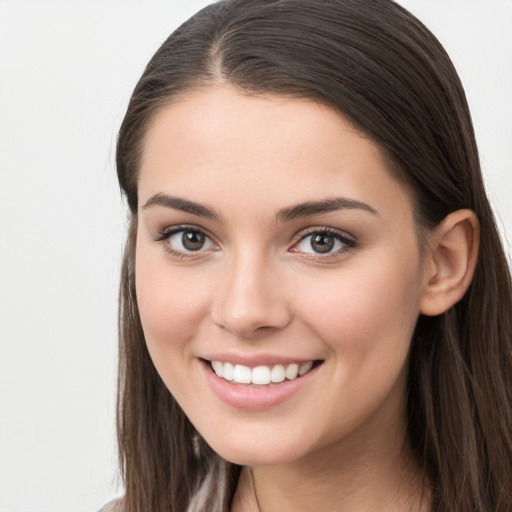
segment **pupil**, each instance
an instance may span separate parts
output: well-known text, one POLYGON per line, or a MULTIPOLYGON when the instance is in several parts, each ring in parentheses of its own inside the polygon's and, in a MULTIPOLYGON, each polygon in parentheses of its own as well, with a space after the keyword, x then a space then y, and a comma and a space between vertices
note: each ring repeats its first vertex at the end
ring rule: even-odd
POLYGON ((311 245, 315 252, 320 253, 326 253, 332 250, 334 246, 334 237, 327 234, 318 234, 313 236, 311 240, 311 245))
POLYGON ((205 238, 204 234, 196 231, 185 231, 182 236, 182 244, 187 250, 194 251, 200 250, 203 246, 205 242, 205 238))

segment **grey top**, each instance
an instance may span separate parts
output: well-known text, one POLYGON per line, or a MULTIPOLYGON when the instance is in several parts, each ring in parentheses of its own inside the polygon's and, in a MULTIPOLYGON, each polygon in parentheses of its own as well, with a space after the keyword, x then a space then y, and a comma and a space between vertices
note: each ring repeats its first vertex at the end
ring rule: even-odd
POLYGON ((122 501, 120 497, 109 502, 101 508, 98 512, 121 512, 121 507, 122 501))

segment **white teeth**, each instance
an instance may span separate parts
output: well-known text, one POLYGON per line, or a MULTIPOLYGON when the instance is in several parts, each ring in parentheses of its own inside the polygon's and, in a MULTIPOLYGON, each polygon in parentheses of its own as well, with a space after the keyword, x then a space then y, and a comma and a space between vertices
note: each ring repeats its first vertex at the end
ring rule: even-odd
POLYGON ((273 367, 271 371, 271 381, 275 383, 283 382, 285 379, 285 370, 283 365, 278 364, 273 367))
POLYGON ((223 378, 227 380, 233 380, 234 376, 234 366, 230 363, 224 363, 223 366, 224 366, 223 371, 223 378))
POLYGON ((241 365, 236 365, 234 368, 233 376, 233 380, 238 383, 249 384, 251 383, 251 369, 248 367, 241 365))
POLYGON ((310 371, 313 365, 313 363, 314 362, 310 361, 300 365, 298 372, 299 376, 303 376, 305 374, 309 371, 310 371))
POLYGON ((265 366, 260 366, 252 369, 252 384, 265 385, 271 383, 271 371, 269 367, 265 366))
POLYGON ((223 377, 224 375, 223 368, 224 370, 224 365, 219 361, 212 361, 212 367, 215 372, 219 377, 223 377))
POLYGON ((298 374, 299 365, 297 364, 291 364, 286 367, 285 375, 287 379, 292 380, 296 378, 298 374))
POLYGON ((311 370, 313 366, 313 361, 309 361, 301 364, 293 363, 286 365, 279 364, 272 366, 260 366, 252 368, 240 364, 234 365, 227 362, 215 361, 211 361, 211 365, 215 373, 226 380, 244 384, 267 385, 271 383, 279 383, 284 381, 285 379, 292 380, 302 376, 311 370))

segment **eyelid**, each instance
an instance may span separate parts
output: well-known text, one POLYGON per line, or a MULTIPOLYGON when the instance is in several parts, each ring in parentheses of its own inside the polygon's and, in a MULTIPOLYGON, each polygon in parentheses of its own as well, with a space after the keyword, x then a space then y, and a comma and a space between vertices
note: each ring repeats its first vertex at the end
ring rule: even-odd
MULTIPOLYGON (((354 236, 342 230, 326 226, 312 226, 302 230, 295 235, 291 246, 287 251, 298 253, 307 258, 325 259, 336 257, 354 248, 358 245, 354 236), (343 244, 343 247, 334 251, 325 253, 309 253, 295 249, 298 244, 313 234, 325 234, 330 235, 343 244)), ((179 258, 198 257, 212 249, 210 248, 195 251, 183 251, 174 248, 169 244, 164 244, 173 235, 183 231, 196 231, 202 233, 215 247, 215 249, 219 249, 219 245, 213 236, 205 228, 192 224, 178 224, 176 225, 166 226, 152 237, 155 242, 163 243, 165 250, 174 256, 179 258)))
POLYGON ((213 241, 214 239, 207 230, 199 226, 191 224, 180 224, 174 225, 167 226, 160 230, 158 232, 153 238, 155 242, 160 242, 164 241, 174 234, 175 234, 181 231, 187 231, 187 230, 200 232, 213 241))
POLYGON ((338 255, 356 247, 358 245, 355 237, 345 231, 325 226, 312 226, 300 231, 294 238, 293 245, 289 250, 292 252, 301 252, 302 256, 316 258, 326 258, 338 256, 338 255), (334 237, 344 245, 344 247, 335 251, 323 254, 319 253, 306 253, 293 249, 301 242, 313 234, 327 234, 334 237))
POLYGON ((196 258, 206 255, 204 254, 212 249, 210 248, 202 249, 202 248, 196 251, 184 251, 174 248, 169 244, 164 243, 167 241, 174 235, 180 232, 193 231, 201 233, 218 249, 218 245, 213 236, 205 229, 199 226, 191 224, 180 224, 178 225, 174 225, 168 226, 160 230, 153 238, 153 241, 164 244, 164 249, 174 257, 181 259, 188 258, 196 258))
POLYGON ((312 234, 320 233, 324 233, 331 234, 349 242, 355 244, 357 239, 349 233, 340 229, 324 226, 318 225, 320 226, 312 226, 304 229, 295 235, 294 239, 294 243, 302 240, 308 236, 312 234))

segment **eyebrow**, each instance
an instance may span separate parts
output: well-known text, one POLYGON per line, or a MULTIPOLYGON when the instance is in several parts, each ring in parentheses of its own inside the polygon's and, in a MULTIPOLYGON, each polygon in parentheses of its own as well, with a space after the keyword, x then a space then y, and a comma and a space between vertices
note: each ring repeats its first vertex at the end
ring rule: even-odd
POLYGON ((276 216, 276 221, 285 222, 299 218, 342 210, 353 210, 353 209, 366 211, 373 214, 378 215, 377 210, 365 203, 357 200, 340 197, 335 197, 317 201, 309 201, 281 209, 276 216))
MULTIPOLYGON (((310 201, 290 206, 282 209, 276 214, 276 222, 286 222, 300 218, 341 210, 361 210, 378 215, 377 211, 369 205, 363 202, 352 199, 340 197, 335 197, 317 201, 310 201)), ((197 216, 219 221, 221 220, 221 216, 213 209, 204 205, 185 199, 168 195, 163 193, 158 193, 149 198, 143 206, 143 210, 156 206, 161 206, 190 213, 197 216)))
POLYGON ((159 193, 149 198, 143 206, 143 209, 147 209, 156 206, 161 206, 190 213, 197 216, 215 220, 220 220, 219 214, 213 209, 195 202, 161 193, 159 193))

